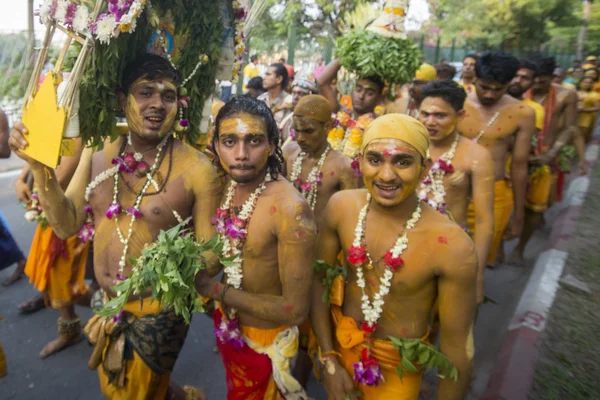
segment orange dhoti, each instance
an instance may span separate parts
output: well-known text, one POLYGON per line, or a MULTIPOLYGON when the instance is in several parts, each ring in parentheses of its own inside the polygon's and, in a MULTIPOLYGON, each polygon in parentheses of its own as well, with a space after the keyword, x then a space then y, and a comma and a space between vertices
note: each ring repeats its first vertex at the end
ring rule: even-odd
MULTIPOLYGON (((181 317, 176 316, 172 308, 164 310, 158 301, 151 302, 150 299, 145 299, 141 307, 139 300, 127 303, 123 309, 124 315, 116 321, 111 317, 93 316, 84 329, 86 336, 95 347, 88 365, 89 369, 97 369, 102 392, 107 399, 116 400, 132 400, 165 399, 169 388, 171 373, 186 336, 188 327, 181 317)), ((94 309, 103 303, 102 298, 103 293, 99 289, 94 298, 94 309)))
POLYGON ((80 296, 88 291, 84 281, 89 242, 84 245, 76 236, 63 240, 59 239, 50 226, 43 228, 38 225, 30 250, 25 269, 25 273, 30 279, 36 289, 45 294, 50 305, 55 309, 72 303, 73 298, 80 296))
POLYGON ((2 347, 0 344, 0 378, 6 376, 7 372, 7 367, 5 358, 2 347))
MULTIPOLYGON (((359 390, 363 393, 362 399, 367 400, 416 400, 419 396, 422 374, 405 370, 402 378, 397 374, 396 370, 401 364, 400 354, 389 340, 373 339, 371 346, 371 355, 379 361, 384 380, 377 386, 358 385, 359 390)), ((341 355, 341 363, 351 376, 354 376, 353 364, 359 363, 362 350, 367 346, 364 333, 353 318, 344 316, 341 308, 343 303, 344 293, 344 282, 341 277, 337 277, 332 285, 330 297, 332 319, 335 329, 336 339, 335 343, 336 349, 341 355)))
MULTIPOLYGON (((495 182, 494 211, 494 232, 487 263, 493 265, 496 261, 496 257, 503 238, 504 233, 510 220, 514 205, 513 191, 507 180, 501 180, 495 182)), ((473 236, 476 230, 475 215, 475 209, 473 201, 470 202, 467 213, 469 227, 473 236)))
POLYGON ((552 172, 551 168, 548 165, 539 167, 529 176, 526 206, 529 209, 535 212, 541 213, 547 210, 552 203, 553 199, 552 193, 557 181, 557 174, 552 172))
MULTIPOLYGON (((246 326, 239 326, 240 331, 245 345, 237 346, 230 342, 223 342, 217 337, 217 344, 225 367, 228 391, 227 400, 287 400, 304 399, 306 395, 300 384, 292 376, 290 370, 290 362, 296 355, 298 351, 298 330, 294 327, 281 327, 270 329, 263 329, 246 326)), ((226 323, 221 309, 216 309, 213 316, 216 331, 221 329, 221 322, 226 323)))

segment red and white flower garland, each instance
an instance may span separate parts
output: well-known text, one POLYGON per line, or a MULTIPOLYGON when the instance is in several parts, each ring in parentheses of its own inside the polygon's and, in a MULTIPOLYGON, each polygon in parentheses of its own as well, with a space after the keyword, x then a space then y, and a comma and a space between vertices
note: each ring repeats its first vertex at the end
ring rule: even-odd
POLYGON ((392 249, 385 253, 383 260, 385 267, 384 275, 380 280, 380 285, 378 293, 376 293, 372 302, 365 291, 366 283, 364 276, 363 266, 368 260, 366 248, 363 242, 366 230, 366 218, 371 200, 371 195, 367 193, 367 203, 360 212, 352 246, 348 251, 347 260, 355 266, 357 275, 357 285, 362 290, 361 306, 364 318, 361 328, 365 334, 367 342, 367 347, 361 356, 361 360, 353 365, 355 374, 355 381, 367 385, 378 385, 383 379, 378 361, 370 355, 370 344, 372 340, 372 334, 377 330, 377 322, 380 318, 383 310, 384 296, 389 293, 391 282, 395 272, 404 265, 401 255, 408 246, 408 233, 417 223, 421 217, 421 207, 419 203, 407 223, 403 234, 399 236, 392 249))
POLYGON ((301 180, 300 176, 302 172, 302 164, 307 155, 305 152, 301 152, 296 159, 293 165, 293 168, 290 176, 290 180, 293 184, 302 194, 307 200, 312 210, 314 211, 317 199, 318 186, 320 186, 323 175, 321 171, 328 155, 331 149, 329 145, 327 147, 316 164, 309 173, 305 182, 301 180))
MULTIPOLYGON (((421 182, 421 186, 418 195, 419 199, 427 203, 433 208, 445 215, 447 208, 447 204, 445 200, 446 192, 443 181, 444 177, 447 173, 454 173, 454 168, 451 162, 454 158, 460 138, 458 134, 449 151, 445 153, 434 163, 429 172, 427 177, 421 182)), ((427 156, 430 157, 429 150, 427 156)))

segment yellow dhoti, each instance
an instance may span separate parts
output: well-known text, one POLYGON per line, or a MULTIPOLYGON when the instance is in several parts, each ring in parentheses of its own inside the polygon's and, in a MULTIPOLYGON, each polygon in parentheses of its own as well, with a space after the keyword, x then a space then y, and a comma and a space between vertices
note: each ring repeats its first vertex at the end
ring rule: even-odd
MULTIPOLYGON (((363 400, 414 400, 418 399, 422 377, 422 373, 416 373, 405 370, 402 380, 395 370, 401 365, 400 355, 389 340, 374 339, 371 345, 371 355, 378 360, 385 381, 376 386, 358 385, 359 390, 364 394, 363 400)), ((333 283, 330 296, 332 320, 335 328, 336 339, 335 343, 336 349, 341 355, 341 363, 351 376, 354 376, 353 364, 359 362, 361 353, 367 344, 364 333, 358 326, 354 319, 343 315, 341 307, 343 303, 344 291, 344 283, 342 277, 337 277, 333 283)))
POLYGON ((30 279, 36 289, 45 294, 50 305, 55 309, 70 304, 74 298, 86 293, 87 287, 84 282, 86 261, 88 253, 89 243, 83 244, 76 236, 63 240, 59 239, 50 227, 43 228, 38 225, 32 244, 25 269, 25 273, 30 279))
POLYGON ((132 400, 165 399, 169 387, 171 372, 185 339, 187 328, 180 317, 176 317, 173 311, 164 310, 157 301, 151 303, 149 299, 145 299, 141 308, 139 300, 127 303, 124 308, 125 313, 117 323, 110 317, 93 316, 84 329, 86 336, 95 347, 88 365, 90 369, 97 369, 102 392, 106 398, 114 400, 132 400))
MULTIPOLYGON (((513 191, 507 180, 501 180, 495 182, 494 213, 494 234, 488 257, 487 264, 495 264, 497 253, 502 242, 502 238, 510 220, 514 205, 513 191)), ((476 229, 475 216, 475 210, 474 203, 471 201, 468 208, 467 214, 469 227, 473 235, 476 229)))
POLYGON ((555 186, 557 179, 557 174, 552 172, 551 168, 548 166, 543 166, 536 168, 535 172, 528 177, 528 186, 526 206, 529 209, 535 212, 541 213, 547 210, 551 204, 553 189, 555 186))

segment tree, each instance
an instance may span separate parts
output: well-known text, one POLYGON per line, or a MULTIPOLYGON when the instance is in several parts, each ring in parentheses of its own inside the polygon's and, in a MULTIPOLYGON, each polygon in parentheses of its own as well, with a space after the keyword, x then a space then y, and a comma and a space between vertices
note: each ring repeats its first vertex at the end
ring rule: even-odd
POLYGON ((577 58, 582 59, 584 49, 584 45, 586 40, 588 27, 590 21, 592 0, 583 0, 583 19, 578 39, 577 46, 577 58))

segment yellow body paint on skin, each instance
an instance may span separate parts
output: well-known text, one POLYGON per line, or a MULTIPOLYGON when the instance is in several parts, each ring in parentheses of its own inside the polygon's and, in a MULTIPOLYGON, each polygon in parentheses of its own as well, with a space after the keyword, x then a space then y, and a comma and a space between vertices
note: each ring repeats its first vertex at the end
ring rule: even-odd
POLYGON ((254 134, 266 133, 266 125, 262 119, 247 113, 242 112, 232 117, 221 120, 219 130, 220 134, 226 134, 235 133, 239 135, 243 135, 251 133, 254 134))
POLYGON ((126 117, 129 128, 131 132, 141 133, 143 130, 143 118, 136 100, 133 94, 129 93, 127 98, 126 117))
POLYGON ((466 350, 468 359, 471 360, 474 358, 475 349, 474 347, 474 343, 473 326, 471 326, 467 339, 466 346, 466 350))

